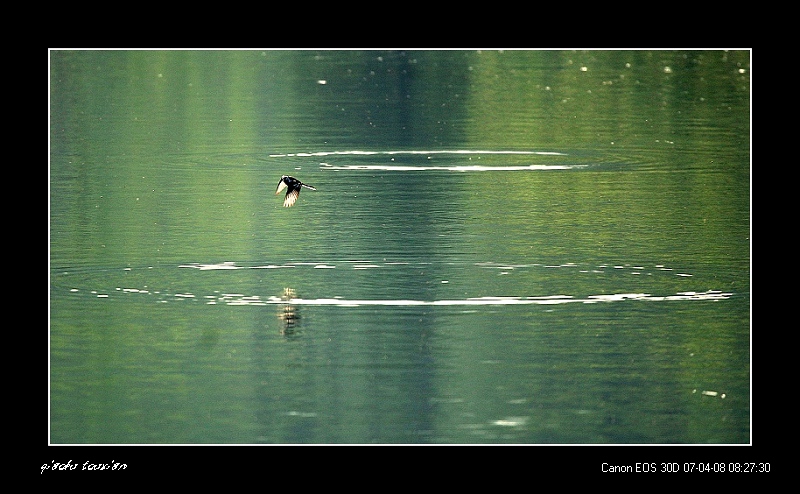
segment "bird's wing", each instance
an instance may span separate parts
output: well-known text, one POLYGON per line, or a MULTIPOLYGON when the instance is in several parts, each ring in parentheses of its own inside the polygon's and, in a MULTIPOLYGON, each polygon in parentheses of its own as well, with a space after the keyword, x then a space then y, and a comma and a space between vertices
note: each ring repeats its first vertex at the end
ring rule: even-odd
POLYGON ((296 201, 298 197, 300 192, 300 188, 291 188, 287 193, 284 200, 283 206, 287 208, 293 206, 296 201))
POLYGON ((280 180, 275 193, 276 195, 278 194, 287 187, 286 183, 282 179, 280 180))

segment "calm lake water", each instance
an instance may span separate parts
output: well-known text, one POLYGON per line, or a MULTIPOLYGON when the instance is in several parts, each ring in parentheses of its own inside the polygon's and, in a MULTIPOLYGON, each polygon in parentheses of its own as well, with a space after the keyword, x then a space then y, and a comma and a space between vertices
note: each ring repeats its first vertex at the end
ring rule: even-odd
POLYGON ((49 298, 49 439, 51 444, 468 443, 577 444, 750 444, 750 51, 59 51, 50 51, 49 298), (284 173, 311 185, 288 210, 274 188, 284 173))

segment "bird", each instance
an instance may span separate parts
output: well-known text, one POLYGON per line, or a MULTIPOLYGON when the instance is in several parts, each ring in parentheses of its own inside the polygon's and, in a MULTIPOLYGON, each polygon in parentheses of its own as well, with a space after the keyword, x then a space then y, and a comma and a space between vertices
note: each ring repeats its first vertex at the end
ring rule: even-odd
POLYGON ((275 194, 279 194, 283 190, 288 188, 284 200, 283 206, 287 208, 293 206, 299 195, 301 188, 305 187, 311 190, 317 190, 316 188, 306 184, 295 178, 287 175, 283 175, 278 184, 275 194))

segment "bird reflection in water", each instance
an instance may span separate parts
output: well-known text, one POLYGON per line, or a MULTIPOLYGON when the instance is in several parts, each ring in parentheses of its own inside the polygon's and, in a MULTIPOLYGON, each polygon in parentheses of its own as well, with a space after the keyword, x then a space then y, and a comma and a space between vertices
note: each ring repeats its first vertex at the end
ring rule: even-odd
POLYGON ((283 335, 293 335, 299 328, 300 320, 300 316, 298 307, 291 304, 291 300, 297 297, 296 291, 291 288, 284 288, 283 292, 280 298, 286 304, 280 304, 278 308, 278 318, 282 323, 280 333, 283 335))

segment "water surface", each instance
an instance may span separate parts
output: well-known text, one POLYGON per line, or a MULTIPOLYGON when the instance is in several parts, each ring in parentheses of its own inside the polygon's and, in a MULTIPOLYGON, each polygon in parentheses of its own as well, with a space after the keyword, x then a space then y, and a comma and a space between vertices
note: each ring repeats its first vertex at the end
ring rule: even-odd
POLYGON ((581 444, 750 443, 749 52, 695 51, 486 52, 268 51, 53 51, 50 55, 50 440, 52 444, 465 443, 581 444), (318 188, 303 191, 295 207, 284 208, 274 189, 284 173, 318 188))

